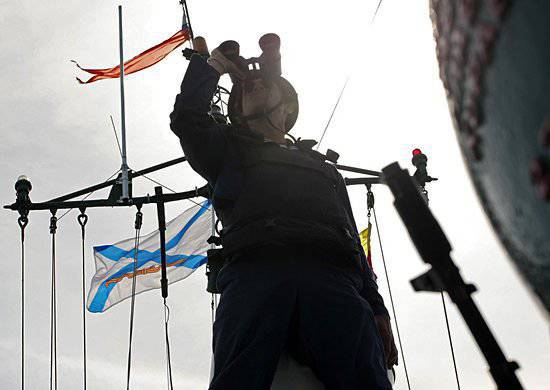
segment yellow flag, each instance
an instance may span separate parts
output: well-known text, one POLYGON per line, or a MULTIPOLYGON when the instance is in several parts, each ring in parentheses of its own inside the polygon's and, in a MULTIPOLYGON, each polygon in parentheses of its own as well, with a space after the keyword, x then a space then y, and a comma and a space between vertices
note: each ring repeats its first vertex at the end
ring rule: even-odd
POLYGON ((364 250, 367 260, 368 263, 372 270, 371 248, 371 241, 370 239, 372 227, 371 223, 369 221, 367 228, 360 232, 360 236, 361 244, 364 250))

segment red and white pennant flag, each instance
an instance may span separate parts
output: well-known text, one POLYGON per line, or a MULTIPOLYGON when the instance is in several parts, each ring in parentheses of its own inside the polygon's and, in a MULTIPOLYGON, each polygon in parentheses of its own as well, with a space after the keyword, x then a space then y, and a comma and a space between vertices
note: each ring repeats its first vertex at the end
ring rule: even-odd
MULTIPOLYGON (((189 29, 184 28, 166 40, 150 48, 129 60, 124 63, 124 74, 127 75, 147 68, 157 63, 166 57, 170 53, 190 38, 189 29)), ((85 82, 78 78, 77 81, 81 84, 87 84, 99 80, 109 78, 120 78, 120 65, 111 68, 99 69, 94 69, 82 68, 76 61, 72 61, 82 70, 95 75, 85 82)))

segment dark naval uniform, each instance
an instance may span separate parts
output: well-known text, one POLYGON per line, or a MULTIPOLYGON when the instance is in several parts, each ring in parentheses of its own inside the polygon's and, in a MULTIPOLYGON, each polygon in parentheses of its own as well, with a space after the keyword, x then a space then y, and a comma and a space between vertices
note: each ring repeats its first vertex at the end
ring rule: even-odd
POLYGON ((210 102, 220 76, 201 56, 194 55, 190 62, 171 116, 171 128, 177 136, 192 168, 207 180, 213 189, 213 205, 223 225, 221 234, 226 262, 219 275, 217 285, 222 292, 214 326, 214 349, 215 373, 209 389, 222 390, 269 389, 282 351, 286 348, 299 362, 309 365, 328 390, 391 389, 386 373, 382 345, 373 314, 388 314, 361 248, 344 182, 336 169, 304 142, 282 145, 265 140, 254 131, 216 123, 208 114, 210 102))

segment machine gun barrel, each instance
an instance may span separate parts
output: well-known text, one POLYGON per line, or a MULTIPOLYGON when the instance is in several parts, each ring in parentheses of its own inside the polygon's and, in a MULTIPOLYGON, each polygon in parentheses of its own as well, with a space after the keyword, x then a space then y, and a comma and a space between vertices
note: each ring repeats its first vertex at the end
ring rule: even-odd
POLYGON ((382 169, 385 182, 389 187, 395 198, 394 204, 409 233, 414 244, 423 260, 433 267, 427 272, 411 282, 416 291, 446 291, 457 306, 462 316, 490 367, 490 372, 499 389, 514 390, 523 389, 514 371, 519 367, 514 361, 508 362, 505 356, 471 296, 475 289, 473 285, 465 283, 461 276, 458 268, 454 263, 450 255, 452 248, 439 224, 430 210, 418 187, 406 170, 402 170, 396 162, 382 169))

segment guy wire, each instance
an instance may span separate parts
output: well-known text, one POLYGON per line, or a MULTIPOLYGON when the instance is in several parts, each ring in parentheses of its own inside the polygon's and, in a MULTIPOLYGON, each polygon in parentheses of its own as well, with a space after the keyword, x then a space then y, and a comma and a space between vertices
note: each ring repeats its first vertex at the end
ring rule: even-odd
POLYGON ((24 276, 25 266, 24 234, 24 230, 28 221, 25 217, 20 216, 18 220, 19 225, 21 230, 21 292, 21 389, 24 390, 24 384, 25 374, 24 370, 25 356, 24 352, 25 352, 25 310, 25 280, 24 276))
POLYGON ((141 221, 141 212, 138 208, 138 212, 136 214, 136 230, 134 244, 133 274, 132 281, 132 290, 131 301, 130 318, 129 341, 128 353, 127 368, 127 390, 131 389, 130 388, 131 364, 132 343, 133 333, 133 329, 135 306, 136 273, 137 269, 138 255, 140 239, 141 221))
POLYGON ((164 310, 164 314, 165 336, 166 354, 167 362, 167 382, 169 390, 173 390, 172 372, 171 361, 170 345, 169 334, 169 323, 170 311, 165 298, 163 298, 164 310))
POLYGON ((52 215, 50 221, 50 232, 52 237, 51 242, 51 291, 50 314, 50 390, 57 389, 58 378, 57 371, 57 321, 56 292, 56 239, 57 219, 55 215, 55 210, 52 210, 52 215))
POLYGON ((445 319, 450 347, 452 358, 457 386, 458 390, 461 390, 460 385, 458 373, 455 356, 454 351, 451 334, 448 317, 447 313, 445 300, 444 296, 443 291, 440 292, 441 296, 445 319))
POLYGON ((408 373, 403 347, 400 335, 393 297, 391 290, 387 268, 381 238, 379 227, 376 214, 375 208, 373 206, 373 212, 377 233, 380 248, 381 252, 385 274, 393 315, 395 322, 397 336, 405 373, 407 384, 409 390, 411 389, 408 373))

